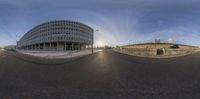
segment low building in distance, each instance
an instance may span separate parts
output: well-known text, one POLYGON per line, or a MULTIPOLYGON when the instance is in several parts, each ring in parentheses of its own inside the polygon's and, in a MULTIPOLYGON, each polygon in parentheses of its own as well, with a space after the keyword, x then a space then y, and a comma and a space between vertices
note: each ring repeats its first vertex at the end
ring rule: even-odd
POLYGON ((92 46, 93 42, 93 34, 94 30, 90 27, 89 26, 79 22, 67 20, 54 20, 56 21, 51 21, 38 25, 34 27, 23 36, 17 43, 17 49, 22 50, 36 50, 55 51, 74 50, 80 50, 88 48, 92 46))
POLYGON ((12 51, 16 50, 16 45, 8 45, 4 47, 5 50, 12 51))

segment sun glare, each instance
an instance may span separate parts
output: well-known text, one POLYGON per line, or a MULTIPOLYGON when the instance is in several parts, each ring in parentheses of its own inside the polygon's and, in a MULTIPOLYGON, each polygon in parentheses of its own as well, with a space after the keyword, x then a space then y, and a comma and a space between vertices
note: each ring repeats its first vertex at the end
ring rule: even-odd
POLYGON ((106 45, 104 41, 97 41, 94 45, 97 47, 102 47, 106 45))

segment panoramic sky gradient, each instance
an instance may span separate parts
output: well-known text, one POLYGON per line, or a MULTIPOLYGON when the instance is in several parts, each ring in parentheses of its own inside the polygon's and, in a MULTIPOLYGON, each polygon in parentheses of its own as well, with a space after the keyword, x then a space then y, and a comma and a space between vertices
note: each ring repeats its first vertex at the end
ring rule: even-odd
POLYGON ((195 45, 200 45, 200 2, 197 0, 133 0, 0 0, 0 47, 11 44, 15 44, 17 40, 25 34, 29 30, 35 26, 44 22, 51 20, 57 20, 62 19, 79 21, 84 23, 99 31, 95 32, 95 45, 101 46, 105 45, 111 45, 113 46, 126 44, 134 42, 142 42, 150 40, 159 39, 168 41, 172 41, 180 43, 185 43, 195 45))

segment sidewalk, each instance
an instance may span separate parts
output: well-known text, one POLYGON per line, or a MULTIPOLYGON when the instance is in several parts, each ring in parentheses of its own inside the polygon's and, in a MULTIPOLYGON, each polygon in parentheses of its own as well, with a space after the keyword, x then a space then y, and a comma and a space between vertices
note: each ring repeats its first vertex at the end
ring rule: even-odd
MULTIPOLYGON (((22 50, 18 50, 18 52, 23 54, 39 57, 49 59, 65 58, 71 58, 83 56, 87 55, 92 54, 92 51, 90 50, 85 50, 79 51, 81 50, 69 51, 32 51, 22 50)), ((95 53, 103 50, 94 50, 94 54, 95 53)))

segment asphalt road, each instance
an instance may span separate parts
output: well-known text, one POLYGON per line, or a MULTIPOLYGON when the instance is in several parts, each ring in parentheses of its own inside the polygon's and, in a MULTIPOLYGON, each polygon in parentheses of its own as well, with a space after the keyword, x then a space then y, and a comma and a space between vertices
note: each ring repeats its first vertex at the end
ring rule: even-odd
POLYGON ((191 55, 182 57, 166 59, 156 59, 142 58, 130 56, 107 50, 97 53, 76 59, 70 60, 65 60, 49 65, 47 63, 51 64, 53 60, 45 60, 39 59, 37 60, 33 57, 20 55, 16 53, 6 52, 0 52, 0 99, 200 99, 200 53, 196 53, 191 55), (40 63, 44 62, 44 64, 40 63))

